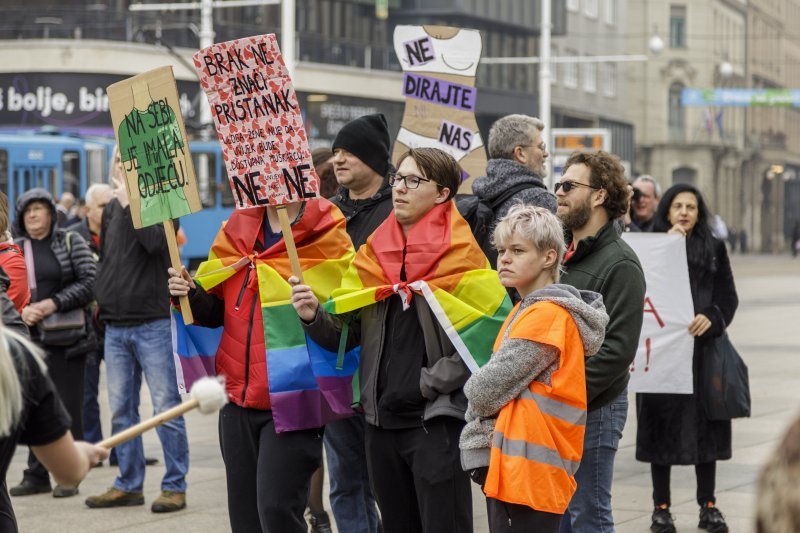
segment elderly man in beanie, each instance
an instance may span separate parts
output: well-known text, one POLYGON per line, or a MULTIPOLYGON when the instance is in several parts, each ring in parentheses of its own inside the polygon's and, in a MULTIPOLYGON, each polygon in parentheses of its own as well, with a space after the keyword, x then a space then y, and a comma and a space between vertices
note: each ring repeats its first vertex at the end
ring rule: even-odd
MULTIPOLYGON (((387 123, 383 114, 372 114, 357 118, 344 126, 337 135, 332 146, 334 154, 333 165, 339 189, 331 201, 340 208, 347 221, 347 230, 356 251, 388 216, 392 209, 391 190, 387 180, 390 163, 390 140, 387 123)), ((363 414, 327 424, 324 435, 324 441, 330 480, 330 500, 338 530, 356 533, 375 533, 378 529, 377 507, 370 486, 364 448, 365 422, 363 414)))

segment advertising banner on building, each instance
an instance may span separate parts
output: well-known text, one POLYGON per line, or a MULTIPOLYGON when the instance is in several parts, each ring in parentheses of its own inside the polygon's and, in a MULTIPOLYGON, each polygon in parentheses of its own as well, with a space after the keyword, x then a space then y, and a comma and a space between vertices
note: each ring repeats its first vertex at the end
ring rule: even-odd
POLYGON ((678 235, 643 233, 624 233, 623 238, 636 252, 644 271, 647 287, 644 305, 644 318, 636 358, 630 369, 631 377, 628 390, 634 392, 691 394, 693 390, 692 362, 694 343, 694 337, 689 334, 688 327, 694 316, 686 253, 685 237, 678 235))
MULTIPOLYGON (((0 127, 20 129, 50 127, 110 135, 112 126, 106 87, 128 78, 120 75, 62 72, 51 72, 45 73, 25 72, 21 73, 0 73, 0 127)), ((177 81, 178 100, 184 120, 191 122, 197 119, 196 102, 201 90, 196 82, 177 81)))
POLYGON ((311 161, 311 153, 296 93, 280 52, 275 34, 268 34, 215 44, 194 54, 195 67, 200 77, 200 83, 208 98, 219 139, 222 146, 222 154, 237 208, 248 208, 264 205, 281 205, 316 198, 319 193, 319 179, 311 161))
POLYGON ((779 88, 773 89, 723 88, 704 89, 694 88, 683 88, 681 95, 681 106, 688 106, 748 107, 800 107, 800 90, 779 88))

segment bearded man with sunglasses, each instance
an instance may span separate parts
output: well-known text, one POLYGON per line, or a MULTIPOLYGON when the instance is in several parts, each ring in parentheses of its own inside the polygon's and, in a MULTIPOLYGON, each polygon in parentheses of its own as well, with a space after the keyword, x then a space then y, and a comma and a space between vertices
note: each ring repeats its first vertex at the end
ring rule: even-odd
POLYGON ((568 249, 563 262, 564 273, 561 282, 583 290, 589 290, 601 293, 609 318, 604 341, 596 355, 587 359, 585 364, 588 408, 583 459, 575 477, 578 487, 562 520, 562 532, 574 531, 580 533, 614 532, 611 502, 611 491, 615 456, 625 423, 628 409, 627 388, 630 366, 636 354, 643 318, 645 283, 643 271, 636 255, 615 229, 614 221, 628 211, 629 193, 623 167, 617 158, 603 151, 575 152, 566 162, 560 183, 556 184, 557 214, 566 229, 568 249))

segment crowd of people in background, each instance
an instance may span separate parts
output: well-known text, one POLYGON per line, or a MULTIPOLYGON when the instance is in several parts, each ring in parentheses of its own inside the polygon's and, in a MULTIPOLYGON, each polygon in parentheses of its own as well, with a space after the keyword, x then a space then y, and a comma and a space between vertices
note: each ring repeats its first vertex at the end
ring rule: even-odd
MULTIPOLYGON (((292 303, 306 336, 333 351, 361 346, 360 403, 351 416, 316 427, 278 433, 272 416, 258 278, 247 267, 214 287, 199 286, 186 270, 171 269, 164 232, 180 229, 168 223, 134 229, 118 151, 114 157, 110 183, 90 186, 81 204, 67 191, 57 201, 44 189, 27 190, 12 206, 0 196, 0 296, 4 325, 0 350, 0 468, 5 475, 16 443, 30 446, 27 470, 9 493, 16 497, 52 491, 54 497, 75 497, 80 479, 109 453, 88 443, 103 440, 98 403, 100 366, 104 360, 113 434, 138 422, 141 384, 146 381, 156 415, 180 403, 170 326, 170 298, 186 296, 199 325, 224 328, 216 363, 231 401, 220 414, 219 435, 226 471, 230 522, 233 532, 306 532, 306 507, 313 533, 329 533, 332 519, 342 533, 473 531, 471 481, 484 491, 490 531, 614 532, 611 498, 616 453, 627 419, 629 369, 638 348, 646 286, 639 258, 620 236, 626 231, 671 233, 685 236, 695 317, 687 329, 695 338, 694 373, 698 376, 703 346, 731 324, 738 302, 726 246, 747 252, 746 231, 729 229, 721 236, 700 190, 680 183, 664 191, 658 178, 644 175, 629 183, 619 159, 602 151, 577 152, 568 159, 553 194, 544 187, 548 154, 541 120, 523 115, 504 116, 489 129, 487 173, 473 181, 474 198, 455 198, 462 174, 457 161, 443 150, 412 149, 392 163, 389 129, 382 114, 357 117, 342 128, 330 148, 313 150, 324 201, 288 207, 298 245, 322 245, 336 233, 355 255, 350 272, 364 280, 381 271, 393 289, 347 314, 335 314, 300 278, 290 277, 292 303), (487 364, 473 372, 427 299, 410 284, 494 268, 503 311, 492 334, 494 344, 487 364), (330 482, 331 520, 322 499, 324 448, 330 482), (320 232, 321 219, 342 220, 320 232)), ((693 464, 697 475, 698 528, 717 533, 729 530, 715 502, 716 461, 731 458, 731 424, 707 420, 696 395, 637 394, 636 458, 651 465, 654 504, 651 531, 664 533, 676 531, 670 511, 670 466, 693 464)), ((287 257, 274 207, 235 211, 214 242, 266 265, 277 265, 287 257)), ((157 428, 166 468, 152 512, 177 512, 187 506, 188 441, 182 416, 157 428)), ((157 460, 145 457, 140 437, 114 449, 119 475, 107 492, 84 500, 89 508, 144 505, 145 466, 157 460)), ((13 512, 4 486, 0 499, 0 525, 15 531, 13 512)), ((800 245, 800 229, 795 227, 793 251, 800 245)), ((334 284, 348 291, 346 275, 334 284)), ((469 279, 458 290, 469 292, 469 279)))

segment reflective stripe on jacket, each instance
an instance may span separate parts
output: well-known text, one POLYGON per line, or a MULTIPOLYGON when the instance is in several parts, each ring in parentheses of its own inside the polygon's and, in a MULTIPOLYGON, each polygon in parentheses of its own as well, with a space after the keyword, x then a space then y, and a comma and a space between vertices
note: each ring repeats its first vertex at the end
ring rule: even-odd
POLYGON ((508 318, 493 348, 498 349, 507 328, 511 328, 507 338, 525 339, 556 347, 560 352, 559 368, 552 374, 550 386, 534 380, 518 397, 502 408, 497 419, 493 436, 488 475, 484 489, 487 496, 506 502, 524 505, 542 511, 563 515, 576 488, 574 477, 582 457, 586 418, 586 393, 583 344, 577 327, 571 315, 563 308, 551 302, 539 302, 525 310, 511 323, 508 318))

